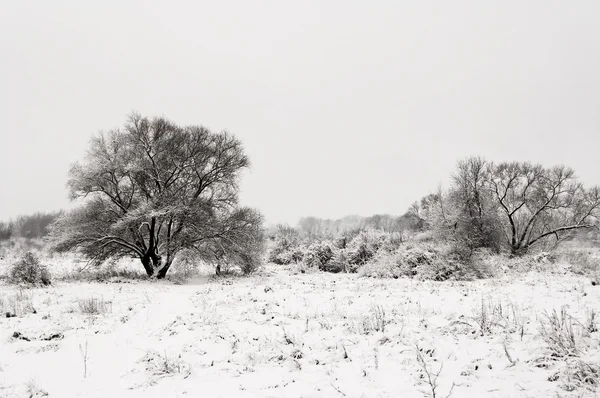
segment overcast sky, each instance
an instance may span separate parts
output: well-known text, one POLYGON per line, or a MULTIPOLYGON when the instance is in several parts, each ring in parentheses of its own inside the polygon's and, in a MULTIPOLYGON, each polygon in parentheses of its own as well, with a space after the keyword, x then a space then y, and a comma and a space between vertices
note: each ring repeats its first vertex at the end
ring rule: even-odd
POLYGON ((89 2, 73 1, 3 2, 0 13, 0 220, 35 211, 47 211, 69 207, 65 185, 70 164, 83 157, 91 135, 123 125, 127 114, 134 109, 147 116, 165 116, 180 124, 201 124, 215 131, 226 129, 242 140, 254 166, 242 179, 242 203, 261 209, 269 222, 295 222, 303 215, 336 218, 348 214, 403 213, 413 201, 445 184, 458 159, 477 154, 492 160, 529 160, 547 165, 562 164, 572 166, 586 185, 600 184, 600 1, 326 1, 235 1, 191 2, 113 1, 89 2))

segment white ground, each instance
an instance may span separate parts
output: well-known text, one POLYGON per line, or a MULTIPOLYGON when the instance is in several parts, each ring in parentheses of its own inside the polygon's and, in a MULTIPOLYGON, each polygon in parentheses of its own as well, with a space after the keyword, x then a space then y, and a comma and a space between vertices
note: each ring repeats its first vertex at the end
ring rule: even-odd
MULTIPOLYGON (((563 366, 563 362, 553 362, 546 368, 536 366, 534 361, 545 354, 545 344, 538 334, 539 320, 545 312, 567 305, 568 313, 583 321, 592 308, 600 313, 600 289, 582 278, 531 274, 517 279, 438 283, 407 280, 373 280, 352 275, 300 274, 270 268, 260 275, 246 278, 196 279, 182 285, 165 282, 97 283, 57 283, 53 287, 25 290, 37 312, 0 320, 0 397, 50 396, 59 397, 424 397, 430 391, 417 361, 415 343, 421 347, 428 366, 436 372, 443 363, 436 396, 445 398, 454 382, 453 397, 546 397, 595 396, 581 389, 570 393, 561 388, 561 380, 553 382, 546 380, 563 366), (502 308, 503 316, 493 318, 500 323, 483 337, 474 318, 481 309, 483 299, 486 308, 502 308), (82 314, 80 302, 91 297, 106 302, 106 312, 99 315, 82 314), (377 331, 376 315, 384 311, 385 331, 377 331), (17 331, 31 341, 11 337, 17 331), (64 336, 47 341, 42 339, 58 333, 64 336), (515 365, 506 356, 504 343, 515 365)), ((19 289, 0 284, 0 297, 6 305, 19 289)), ((590 358, 598 361, 598 332, 591 334, 590 358)))

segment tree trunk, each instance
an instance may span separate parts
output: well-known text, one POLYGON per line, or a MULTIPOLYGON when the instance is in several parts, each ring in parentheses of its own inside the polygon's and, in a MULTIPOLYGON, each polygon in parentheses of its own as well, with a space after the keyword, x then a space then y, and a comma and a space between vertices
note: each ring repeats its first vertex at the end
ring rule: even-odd
MULTIPOLYGON (((152 253, 149 251, 140 259, 145 269, 148 276, 150 277, 154 276, 156 271, 161 267, 162 259, 159 255, 152 253)), ((166 275, 166 270, 165 273, 166 275)))
POLYGON ((527 245, 522 246, 518 244, 514 246, 511 245, 511 257, 519 257, 524 255, 528 253, 529 246, 527 245))
POLYGON ((172 263, 172 260, 167 260, 167 261, 163 267, 159 269, 156 275, 157 279, 164 279, 172 263))
POLYGON ((151 260, 149 256, 144 256, 141 260, 141 261, 148 276, 151 277, 154 275, 154 267, 151 260))

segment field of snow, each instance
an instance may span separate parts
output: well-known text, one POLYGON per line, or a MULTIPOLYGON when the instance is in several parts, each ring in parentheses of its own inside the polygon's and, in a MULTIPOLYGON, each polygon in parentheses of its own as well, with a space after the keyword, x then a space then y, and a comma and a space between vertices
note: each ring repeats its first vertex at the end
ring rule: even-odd
POLYGON ((0 284, 0 308, 18 316, 0 319, 0 397, 418 397, 433 396, 472 397, 574 397, 596 395, 562 373, 570 359, 553 360, 539 329, 553 310, 567 312, 582 331, 578 344, 587 348, 578 356, 590 362, 600 362, 600 334, 589 325, 595 312, 600 312, 600 288, 583 278, 532 273, 519 277, 469 282, 425 282, 403 279, 379 280, 344 274, 300 273, 269 267, 258 275, 240 278, 199 277, 184 283, 117 280, 111 283, 56 282, 52 287, 21 290, 13 286, 0 284))

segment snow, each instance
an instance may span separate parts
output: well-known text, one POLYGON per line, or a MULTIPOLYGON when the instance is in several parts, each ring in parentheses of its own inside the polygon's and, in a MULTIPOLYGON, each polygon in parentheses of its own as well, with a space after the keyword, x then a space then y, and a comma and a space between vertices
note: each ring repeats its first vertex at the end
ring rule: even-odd
MULTIPOLYGON (((495 397, 594 396, 592 392, 562 390, 560 381, 547 381, 562 365, 557 361, 548 368, 535 367, 535 360, 545 355, 545 347, 537 329, 544 312, 567 306, 569 314, 582 321, 590 310, 600 311, 600 290, 583 278, 532 273, 518 277, 470 282, 423 282, 404 279, 378 280, 343 274, 298 274, 281 268, 269 267, 258 275, 240 278, 198 278, 182 285, 165 282, 98 283, 60 282, 50 287, 26 290, 37 312, 0 320, 0 397, 48 396, 53 397, 358 397, 425 397, 430 391, 416 358, 417 343, 428 365, 436 372, 443 363, 436 396, 445 397, 454 383, 453 397, 495 397), (506 325, 493 327, 491 332, 482 336, 474 318, 483 302, 512 310, 506 325), (95 315, 83 314, 79 302, 93 297, 106 304, 107 312, 95 315), (376 315, 383 313, 384 330, 379 330, 376 315), (12 337, 18 331, 30 341, 12 337), (506 357, 505 344, 514 364, 506 357), (53 335, 63 336, 48 340, 53 335)), ((0 297, 6 302, 19 288, 0 284, 0 297)), ((599 345, 597 331, 588 355, 597 355, 599 345)))

